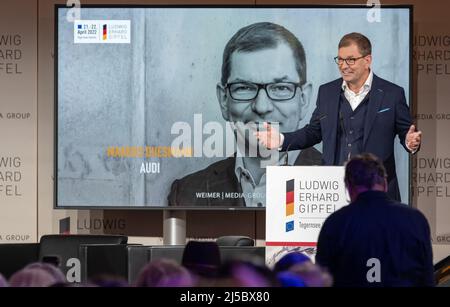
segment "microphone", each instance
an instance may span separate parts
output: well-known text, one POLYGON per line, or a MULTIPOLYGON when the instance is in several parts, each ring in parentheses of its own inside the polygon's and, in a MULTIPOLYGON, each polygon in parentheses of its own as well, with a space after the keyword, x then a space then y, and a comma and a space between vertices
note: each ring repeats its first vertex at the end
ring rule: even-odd
POLYGON ((287 147, 285 151, 286 154, 284 164, 283 166, 288 166, 288 153, 289 149, 292 144, 292 141, 287 147))
MULTIPOLYGON (((327 114, 321 114, 310 121, 310 124, 316 124, 320 123, 321 120, 327 117, 327 114)), ((291 146, 293 142, 290 142, 286 148, 285 153, 286 151, 286 155, 285 159, 283 167, 284 166, 288 166, 288 153, 291 146)))
MULTIPOLYGON (((344 135, 345 140, 346 144, 349 144, 348 139, 348 135, 347 135, 343 120, 342 112, 340 110, 339 112, 339 118, 340 126, 341 130, 344 135)), ((351 149, 348 153, 346 162, 350 160, 351 153, 351 149)))

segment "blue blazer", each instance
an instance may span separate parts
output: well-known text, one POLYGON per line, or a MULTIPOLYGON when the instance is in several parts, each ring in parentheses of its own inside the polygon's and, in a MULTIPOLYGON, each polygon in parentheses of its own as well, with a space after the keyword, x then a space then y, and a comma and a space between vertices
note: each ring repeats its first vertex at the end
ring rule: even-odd
MULTIPOLYGON (((383 162, 388 174, 388 195, 394 199, 400 200, 397 178, 395 171, 394 146, 394 139, 398 135, 401 144, 408 150, 405 145, 405 137, 412 122, 410 113, 403 88, 374 75, 371 90, 369 94, 369 102, 364 129, 363 152, 370 152, 379 157, 383 162)), ((322 161, 324 165, 333 165, 335 160, 339 119, 339 102, 343 79, 341 78, 320 86, 318 94, 316 108, 313 113, 309 124, 303 128, 294 132, 284 134, 285 138, 281 150, 287 150, 304 149, 319 143, 323 141, 322 161)))

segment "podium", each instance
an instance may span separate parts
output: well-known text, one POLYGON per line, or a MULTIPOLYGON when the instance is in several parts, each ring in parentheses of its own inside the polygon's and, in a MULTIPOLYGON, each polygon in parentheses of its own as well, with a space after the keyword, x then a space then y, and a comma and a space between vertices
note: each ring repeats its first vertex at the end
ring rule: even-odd
POLYGON ((349 203, 349 198, 344 185, 344 178, 345 170, 343 166, 268 166, 266 172, 267 179, 266 190, 266 264, 271 267, 286 253, 294 250, 303 252, 314 260, 319 232, 326 218, 331 214, 349 203))

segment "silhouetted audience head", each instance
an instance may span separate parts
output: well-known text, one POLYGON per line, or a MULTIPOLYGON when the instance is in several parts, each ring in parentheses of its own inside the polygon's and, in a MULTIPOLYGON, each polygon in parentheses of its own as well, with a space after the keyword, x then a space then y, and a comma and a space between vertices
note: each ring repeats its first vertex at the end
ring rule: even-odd
POLYGON ((230 260, 222 265, 216 282, 216 286, 237 287, 270 287, 278 285, 275 275, 273 273, 265 264, 249 260, 230 260))
POLYGON ((295 274, 300 277, 306 286, 307 287, 331 287, 333 282, 332 276, 318 265, 315 264, 310 261, 305 261, 305 262, 292 266, 288 271, 295 274))
POLYGON ((358 195, 363 192, 371 190, 383 191, 386 192, 388 187, 387 184, 387 173, 382 163, 374 154, 367 153, 356 156, 346 163, 345 170, 345 176, 344 180, 350 196, 351 201, 355 201, 358 195))
POLYGON ((183 252, 182 265, 190 271, 190 272, 202 277, 213 277, 217 276, 218 270, 221 264, 221 258, 219 248, 216 242, 193 241, 189 241, 186 246, 183 252))
POLYGON ((310 258, 304 254, 300 252, 290 252, 281 257, 275 265, 273 271, 276 273, 283 272, 281 271, 286 271, 296 264, 300 264, 306 261, 311 262, 310 258))
POLYGON ((307 287, 304 280, 297 274, 289 271, 282 271, 277 274, 277 278, 279 283, 281 287, 307 287))
POLYGON ((108 288, 127 287, 128 287, 128 283, 123 277, 114 275, 106 274, 100 274, 90 279, 90 283, 95 286, 108 288))
POLYGON ((282 287, 329 287, 332 283, 332 277, 319 266, 313 263, 310 258, 301 252, 296 251, 294 252, 290 252, 284 255, 275 265, 273 270, 277 275, 277 279, 282 287))
POLYGON ((194 285, 193 278, 187 269, 178 264, 172 260, 166 260, 161 260, 153 261, 146 265, 141 271, 138 277, 136 284, 137 287, 190 287, 194 285))
POLYGON ((8 287, 8 284, 6 280, 0 272, 0 287, 8 287))
POLYGON ((55 283, 65 283, 66 279, 63 273, 59 268, 52 264, 48 263, 39 262, 35 262, 30 264, 25 267, 25 269, 41 269, 49 273, 55 279, 55 283))
POLYGON ((99 287, 98 285, 88 282, 81 283, 77 282, 67 282, 63 283, 56 283, 50 286, 50 287, 55 288, 64 288, 81 287, 85 288, 86 287, 99 287))
POLYGON ((10 287, 47 287, 51 286, 57 282, 57 281, 50 273, 45 270, 41 268, 25 268, 17 272, 12 275, 9 281, 10 287))

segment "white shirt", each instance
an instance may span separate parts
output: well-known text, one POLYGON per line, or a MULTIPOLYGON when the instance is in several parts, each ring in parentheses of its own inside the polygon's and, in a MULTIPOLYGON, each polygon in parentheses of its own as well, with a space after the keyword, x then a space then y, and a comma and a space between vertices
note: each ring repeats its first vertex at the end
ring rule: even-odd
MULTIPOLYGON (((237 179, 241 186, 244 200, 245 200, 245 207, 265 207, 266 203, 266 174, 264 173, 261 178, 259 184, 256 183, 252 175, 249 170, 245 168, 244 162, 242 156, 237 155, 236 158, 235 168, 235 172, 237 179)), ((287 165, 293 165, 300 154, 300 150, 292 150, 294 151, 289 151, 287 165)), ((286 154, 285 152, 281 153, 279 158, 278 165, 285 165, 286 154)))
POLYGON ((360 89, 358 93, 353 92, 348 86, 346 81, 344 80, 342 84, 342 88, 345 96, 349 102, 351 106, 352 110, 355 110, 364 99, 369 92, 372 86, 373 77, 373 73, 371 69, 368 77, 365 82, 363 86, 360 89))

